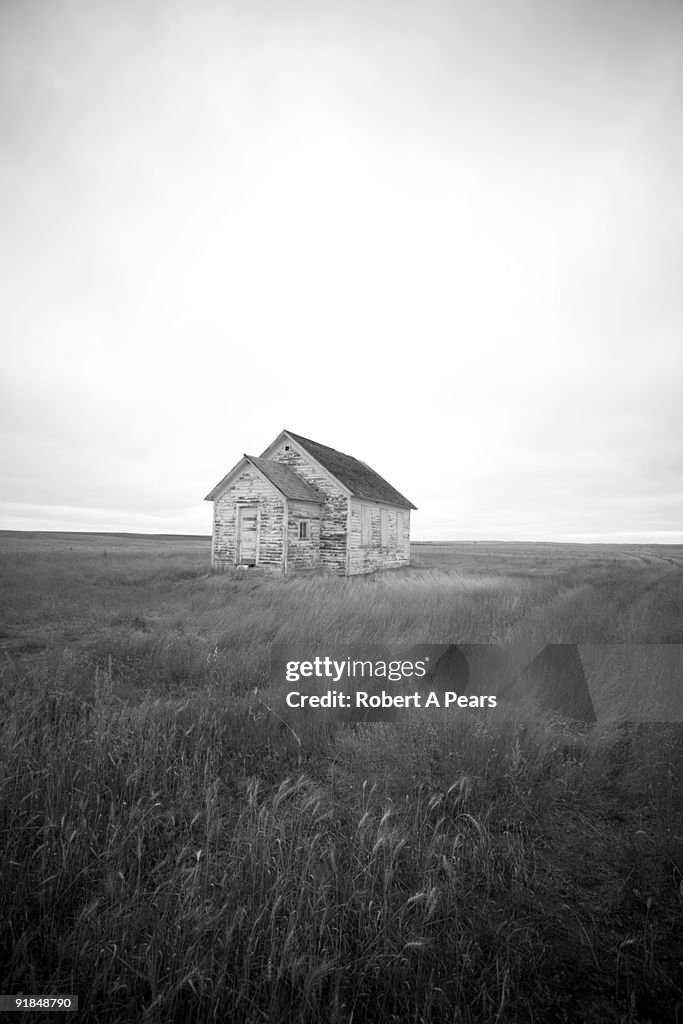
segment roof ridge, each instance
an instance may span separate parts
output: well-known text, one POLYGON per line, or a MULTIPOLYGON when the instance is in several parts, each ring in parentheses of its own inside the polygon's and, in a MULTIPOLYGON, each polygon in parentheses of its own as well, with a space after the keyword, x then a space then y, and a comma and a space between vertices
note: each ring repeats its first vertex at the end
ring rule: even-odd
POLYGON ((330 446, 326 445, 311 438, 307 438, 302 435, 299 435, 292 431, 285 429, 283 432, 301 441, 316 445, 318 447, 324 448, 342 455, 345 455, 349 458, 355 458, 341 451, 330 446))
POLYGON ((346 453, 285 429, 283 432, 301 445, 308 455, 317 459, 320 465, 325 469, 354 496, 361 499, 416 509, 412 503, 366 462, 346 453))
POLYGON ((286 433, 302 442, 307 442, 319 448, 323 448, 329 451, 360 463, 372 472, 378 475, 374 469, 366 462, 341 450, 314 440, 314 439, 305 437, 288 430, 283 430, 286 433))

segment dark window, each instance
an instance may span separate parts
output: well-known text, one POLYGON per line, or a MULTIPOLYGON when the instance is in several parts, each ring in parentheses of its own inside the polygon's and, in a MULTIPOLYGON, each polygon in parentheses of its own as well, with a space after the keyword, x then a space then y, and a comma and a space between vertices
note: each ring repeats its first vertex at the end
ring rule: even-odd
POLYGON ((298 525, 298 539, 309 539, 309 520, 301 520, 298 525))

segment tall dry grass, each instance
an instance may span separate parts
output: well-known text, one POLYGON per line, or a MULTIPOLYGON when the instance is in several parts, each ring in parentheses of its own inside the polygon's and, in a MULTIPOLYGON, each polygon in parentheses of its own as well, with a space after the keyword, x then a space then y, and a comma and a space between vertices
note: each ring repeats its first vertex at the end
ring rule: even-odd
POLYGON ((683 1002, 682 737, 676 728, 602 726, 578 732, 541 721, 413 714, 392 725, 341 726, 318 714, 301 720, 296 737, 252 690, 268 683, 265 644, 277 641, 478 642, 519 637, 558 643, 649 632, 659 642, 679 626, 672 609, 681 574, 672 563, 562 553, 490 553, 488 566, 421 565, 408 572, 357 581, 206 574, 206 547, 150 549, 135 555, 122 544, 116 550, 2 555, 4 659, 0 668, 0 971, 4 992, 77 992, 86 1021, 307 1021, 620 1022, 673 1021, 683 1002))
POLYGON ((78 992, 85 1018, 100 1021, 217 1019, 317 1021, 558 1019, 618 1021, 673 1012, 678 990, 672 956, 680 954, 681 881, 675 779, 668 775, 661 743, 677 741, 660 735, 657 760, 646 736, 576 737, 529 725, 464 722, 449 730, 442 719, 403 721, 398 728, 368 726, 298 745, 244 709, 150 701, 131 707, 114 700, 110 677, 98 675, 96 700, 90 707, 66 692, 15 693, 4 714, 0 945, 7 991, 78 992))

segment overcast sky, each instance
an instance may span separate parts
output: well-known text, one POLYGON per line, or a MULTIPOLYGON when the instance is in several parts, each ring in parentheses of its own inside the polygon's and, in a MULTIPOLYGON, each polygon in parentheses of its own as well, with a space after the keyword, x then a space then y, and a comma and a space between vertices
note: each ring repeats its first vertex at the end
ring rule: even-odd
POLYGON ((499 539, 683 541, 683 129, 683 5, 674 0, 142 0, 3 0, 0 4, 0 250, 2 374, 0 380, 0 528, 210 533, 211 506, 201 499, 242 455, 260 453, 284 427, 364 459, 414 502, 413 539, 499 539))

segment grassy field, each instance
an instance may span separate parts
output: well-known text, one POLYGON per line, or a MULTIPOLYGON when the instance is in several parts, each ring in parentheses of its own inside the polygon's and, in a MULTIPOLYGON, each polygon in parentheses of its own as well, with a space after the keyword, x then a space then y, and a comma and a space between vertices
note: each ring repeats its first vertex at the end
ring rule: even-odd
POLYGON ((575 730, 540 717, 407 715, 393 724, 344 725, 321 712, 285 725, 270 675, 269 646, 274 643, 443 644, 472 643, 683 644, 683 549, 675 547, 500 544, 415 544, 411 569, 349 580, 310 575, 276 580, 250 573, 209 574, 209 541, 205 538, 5 533, 0 537, 0 989, 6 993, 75 993, 86 1021, 403 1022, 584 1022, 605 1024, 683 1022, 683 726, 648 724, 627 727, 608 715, 592 728, 575 730))

